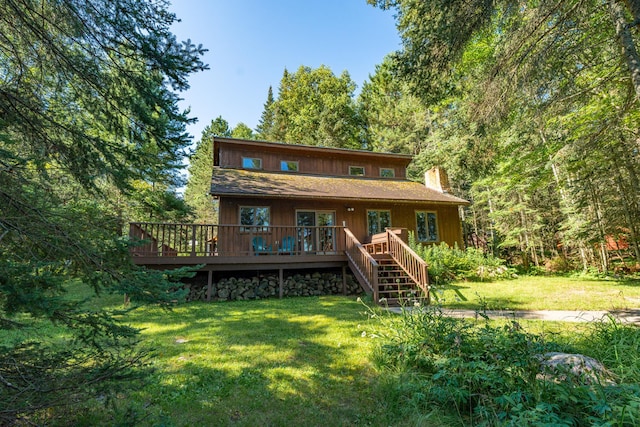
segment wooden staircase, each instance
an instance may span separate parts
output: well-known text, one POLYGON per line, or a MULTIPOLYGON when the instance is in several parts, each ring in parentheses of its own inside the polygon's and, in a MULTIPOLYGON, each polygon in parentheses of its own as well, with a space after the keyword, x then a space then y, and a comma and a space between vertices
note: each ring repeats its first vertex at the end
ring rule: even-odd
POLYGON ((345 229, 347 239, 346 252, 349 261, 349 265, 356 278, 366 292, 373 295, 374 301, 380 304, 392 306, 411 305, 417 300, 425 304, 429 304, 429 289, 426 263, 408 247, 401 237, 403 231, 389 229, 384 233, 374 236, 371 243, 362 245, 349 230, 345 229))
POLYGON ((377 254, 373 256, 379 264, 378 273, 378 297, 379 301, 385 301, 388 306, 401 306, 412 305, 416 300, 423 301, 426 297, 414 279, 388 254, 377 254))

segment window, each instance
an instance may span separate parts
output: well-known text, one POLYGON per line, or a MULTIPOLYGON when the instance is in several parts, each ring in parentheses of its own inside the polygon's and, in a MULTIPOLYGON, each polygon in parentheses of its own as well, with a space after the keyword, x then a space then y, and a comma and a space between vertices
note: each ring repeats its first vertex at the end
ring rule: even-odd
POLYGON ((354 176, 365 176, 365 168, 361 166, 349 166, 349 175, 354 176))
POLYGON ((394 178, 395 176, 395 170, 392 168, 380 168, 380 176, 386 178, 394 178))
POLYGON ((391 212, 388 210, 367 210, 368 235, 373 235, 379 233, 384 232, 386 228, 391 226, 391 212))
POLYGON ((284 160, 280 162, 280 167, 281 171, 298 171, 299 169, 299 163, 296 161, 284 161, 284 160))
POLYGON ((243 157, 242 160, 242 167, 248 169, 262 169, 262 159, 258 158, 253 158, 243 157))
POLYGON ((253 227, 241 227, 240 231, 246 232, 253 231, 267 231, 270 220, 270 212, 269 207, 240 207, 240 225, 247 226, 255 226, 253 227))
POLYGON ((437 216, 435 212, 425 211, 416 211, 417 233, 417 237, 418 241, 423 242, 436 242, 439 240, 437 222, 437 216))

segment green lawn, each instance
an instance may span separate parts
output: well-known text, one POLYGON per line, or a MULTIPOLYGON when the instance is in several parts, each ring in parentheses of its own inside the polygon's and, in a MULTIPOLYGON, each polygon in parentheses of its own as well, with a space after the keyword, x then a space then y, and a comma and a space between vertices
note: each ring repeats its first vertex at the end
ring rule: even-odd
POLYGON ((363 335, 359 325, 368 321, 364 307, 353 298, 335 297, 323 297, 219 303, 193 303, 181 306, 169 312, 153 308, 143 308, 126 315, 126 322, 144 329, 143 334, 146 343, 157 349, 153 364, 157 371, 142 388, 131 394, 123 394, 121 404, 132 402, 155 409, 156 414, 148 420, 150 425, 161 419, 160 411, 168 417, 168 424, 179 426, 212 425, 256 426, 325 425, 388 425, 394 414, 385 414, 375 387, 376 377, 369 362, 373 341, 363 335))
POLYGON ((446 286, 435 294, 443 306, 450 308, 476 309, 486 307, 487 309, 504 310, 608 310, 640 308, 640 280, 627 280, 623 281, 574 277, 542 276, 522 276, 517 279, 492 282, 460 282, 446 286))
MULTIPOLYGON (((416 412, 408 415, 398 402, 390 403, 387 378, 372 366, 372 352, 377 340, 364 332, 372 330, 366 307, 354 298, 332 296, 215 303, 188 303, 167 311, 154 307, 142 307, 121 316, 123 322, 142 329, 143 344, 154 349, 151 365, 155 370, 132 390, 123 389, 116 398, 104 405, 100 403, 73 418, 72 425, 153 425, 182 426, 205 425, 230 426, 287 426, 416 425, 416 412)), ((451 286, 443 293, 445 306, 478 309, 485 302, 489 308, 532 309, 604 309, 640 306, 640 283, 553 277, 522 277, 516 280, 485 283, 460 283, 451 286)), ((582 334, 577 323, 569 326, 553 322, 523 322, 521 326, 545 335, 562 333, 565 341, 577 340, 582 334)), ((96 308, 100 305, 118 308, 122 302, 122 297, 106 295, 89 302, 89 306, 96 308)), ((425 414, 419 425, 448 425, 437 411, 425 414)), ((70 296, 85 297, 89 295, 72 290, 70 296)), ((55 330, 46 332, 55 337, 55 330)))

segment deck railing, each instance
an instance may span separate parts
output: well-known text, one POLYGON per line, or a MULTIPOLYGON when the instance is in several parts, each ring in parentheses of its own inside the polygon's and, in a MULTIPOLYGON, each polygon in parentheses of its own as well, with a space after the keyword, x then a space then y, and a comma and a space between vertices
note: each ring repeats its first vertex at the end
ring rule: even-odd
POLYGON ((129 236, 134 243, 131 251, 134 256, 153 257, 180 257, 189 256, 194 257, 264 255, 328 255, 342 253, 345 249, 342 227, 334 226, 261 226, 200 224, 160 223, 137 222, 130 224, 129 236))
POLYGON ((373 295, 374 301, 378 302, 378 293, 379 289, 378 282, 378 276, 379 264, 358 240, 348 228, 344 228, 346 239, 346 254, 349 260, 352 269, 361 285, 369 290, 373 295))
POLYGON ((423 292, 428 300, 430 295, 429 289, 427 267, 427 263, 400 238, 395 231, 391 229, 386 229, 388 250, 389 254, 417 284, 423 292))

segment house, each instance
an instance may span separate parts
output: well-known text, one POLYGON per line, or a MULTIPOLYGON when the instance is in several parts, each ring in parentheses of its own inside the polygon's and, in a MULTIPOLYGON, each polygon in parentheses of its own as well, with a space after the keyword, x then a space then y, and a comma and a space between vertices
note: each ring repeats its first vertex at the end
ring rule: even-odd
MULTIPOLYGON (((139 247, 134 254, 139 264, 188 264, 187 257, 205 263, 208 270, 272 269, 281 272, 286 269, 349 267, 363 287, 377 297, 385 295, 385 287, 379 283, 407 281, 406 292, 427 292, 426 265, 406 246, 407 234, 412 231, 417 241, 430 244, 464 245, 458 207, 469 203, 450 194, 446 173, 436 167, 426 173, 424 184, 407 180, 406 170, 413 157, 407 155, 214 137, 213 167, 211 195, 218 200, 219 224, 198 225, 192 224, 132 224, 132 236, 143 238, 153 237, 149 247, 139 247), (170 252, 177 256, 163 256, 163 252, 170 252)), ((398 286, 393 296, 398 296, 398 286)))

